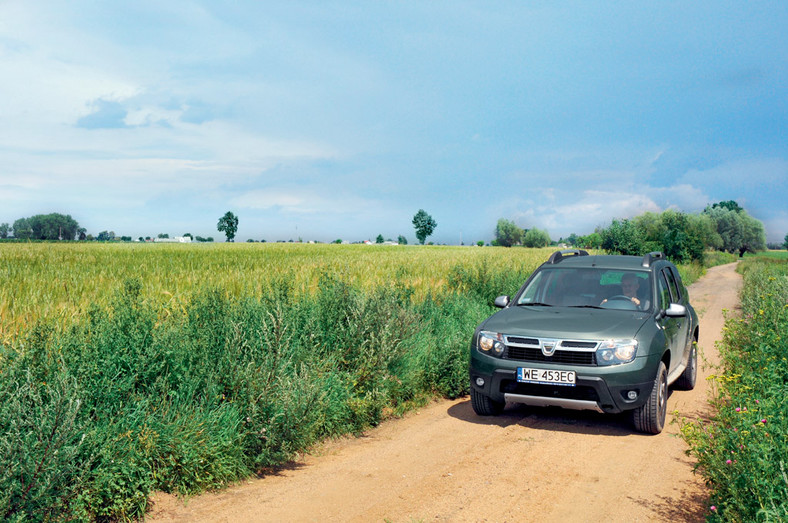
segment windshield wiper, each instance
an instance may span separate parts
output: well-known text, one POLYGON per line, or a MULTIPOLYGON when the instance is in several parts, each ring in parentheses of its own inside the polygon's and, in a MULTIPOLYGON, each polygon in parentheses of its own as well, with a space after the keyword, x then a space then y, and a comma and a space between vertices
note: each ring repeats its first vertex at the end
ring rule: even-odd
POLYGON ((589 308, 598 309, 602 309, 604 308, 599 306, 593 305, 577 305, 575 306, 569 306, 572 308, 589 308))
POLYGON ((518 306, 545 306, 552 307, 553 305, 547 303, 537 302, 528 302, 524 303, 519 303, 518 306))

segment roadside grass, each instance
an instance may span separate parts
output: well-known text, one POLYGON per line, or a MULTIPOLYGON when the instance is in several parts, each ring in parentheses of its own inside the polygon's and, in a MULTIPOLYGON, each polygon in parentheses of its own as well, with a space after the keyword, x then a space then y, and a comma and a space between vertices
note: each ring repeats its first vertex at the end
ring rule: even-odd
POLYGON ((108 520, 142 518, 154 489, 187 495, 216 488, 282 464, 322 438, 358 432, 436 396, 454 398, 467 392, 468 343, 475 325, 491 312, 490 303, 498 293, 513 293, 551 250, 412 247, 264 246, 171 247, 23 245, 2 246, 2 267, 12 284, 1 291, 5 333, 0 350, 0 520, 108 520))
MULTIPOLYGON (((6 284, 0 288, 0 520, 117 520, 143 517, 153 490, 189 495, 216 488, 282 464, 323 438, 358 432, 438 396, 453 398, 467 393, 468 344, 476 324, 491 313, 495 296, 513 293, 554 249, 447 247, 400 247, 272 244, 209 245, 1 244, 0 273, 6 284)), ((685 279, 704 272, 701 266, 680 268, 685 279)))
POLYGON ((681 434, 690 447, 688 452, 698 460, 697 467, 712 489, 708 520, 713 521, 788 521, 788 258, 770 255, 746 257, 737 268, 745 276, 741 299, 742 315, 727 317, 722 343, 718 346, 722 359, 720 374, 712 376, 714 417, 707 420, 681 420, 681 434))

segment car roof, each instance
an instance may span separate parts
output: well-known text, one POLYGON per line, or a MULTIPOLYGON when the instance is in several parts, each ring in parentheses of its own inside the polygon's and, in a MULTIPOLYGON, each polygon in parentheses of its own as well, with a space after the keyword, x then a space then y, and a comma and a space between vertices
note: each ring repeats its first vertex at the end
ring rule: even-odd
POLYGON ((664 258, 663 253, 650 253, 644 256, 610 255, 589 255, 583 251, 576 252, 558 251, 550 257, 549 261, 543 264, 543 267, 561 267, 584 268, 627 269, 632 270, 651 271, 659 267, 669 264, 664 258))

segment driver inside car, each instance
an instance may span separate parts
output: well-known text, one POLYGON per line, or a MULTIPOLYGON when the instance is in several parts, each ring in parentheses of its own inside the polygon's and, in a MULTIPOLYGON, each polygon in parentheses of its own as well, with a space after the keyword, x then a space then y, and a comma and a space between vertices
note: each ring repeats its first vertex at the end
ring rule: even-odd
MULTIPOLYGON (((637 294, 640 286, 640 279, 635 275, 631 273, 626 273, 621 278, 622 295, 627 297, 639 308, 641 304, 641 300, 639 299, 637 294)), ((607 303, 608 299, 604 299, 601 304, 607 303)))

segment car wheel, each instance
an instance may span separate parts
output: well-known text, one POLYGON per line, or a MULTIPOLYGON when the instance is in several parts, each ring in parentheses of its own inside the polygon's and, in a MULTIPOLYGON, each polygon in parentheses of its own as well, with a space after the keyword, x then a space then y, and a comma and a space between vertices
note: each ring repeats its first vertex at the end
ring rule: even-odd
POLYGON ((473 410, 477 415, 486 416, 492 416, 500 414, 504 410, 505 403, 492 400, 491 398, 479 392, 473 388, 471 388, 471 402, 473 410))
POLYGON ((645 404, 633 411, 633 420, 635 428, 641 432, 652 434, 658 434, 663 430, 666 417, 668 392, 667 381, 667 371, 664 362, 660 362, 651 392, 645 404))
POLYGON ((691 351, 688 361, 687 366, 683 372, 676 381, 676 387, 682 390, 692 390, 695 386, 697 374, 697 340, 693 340, 691 351))

